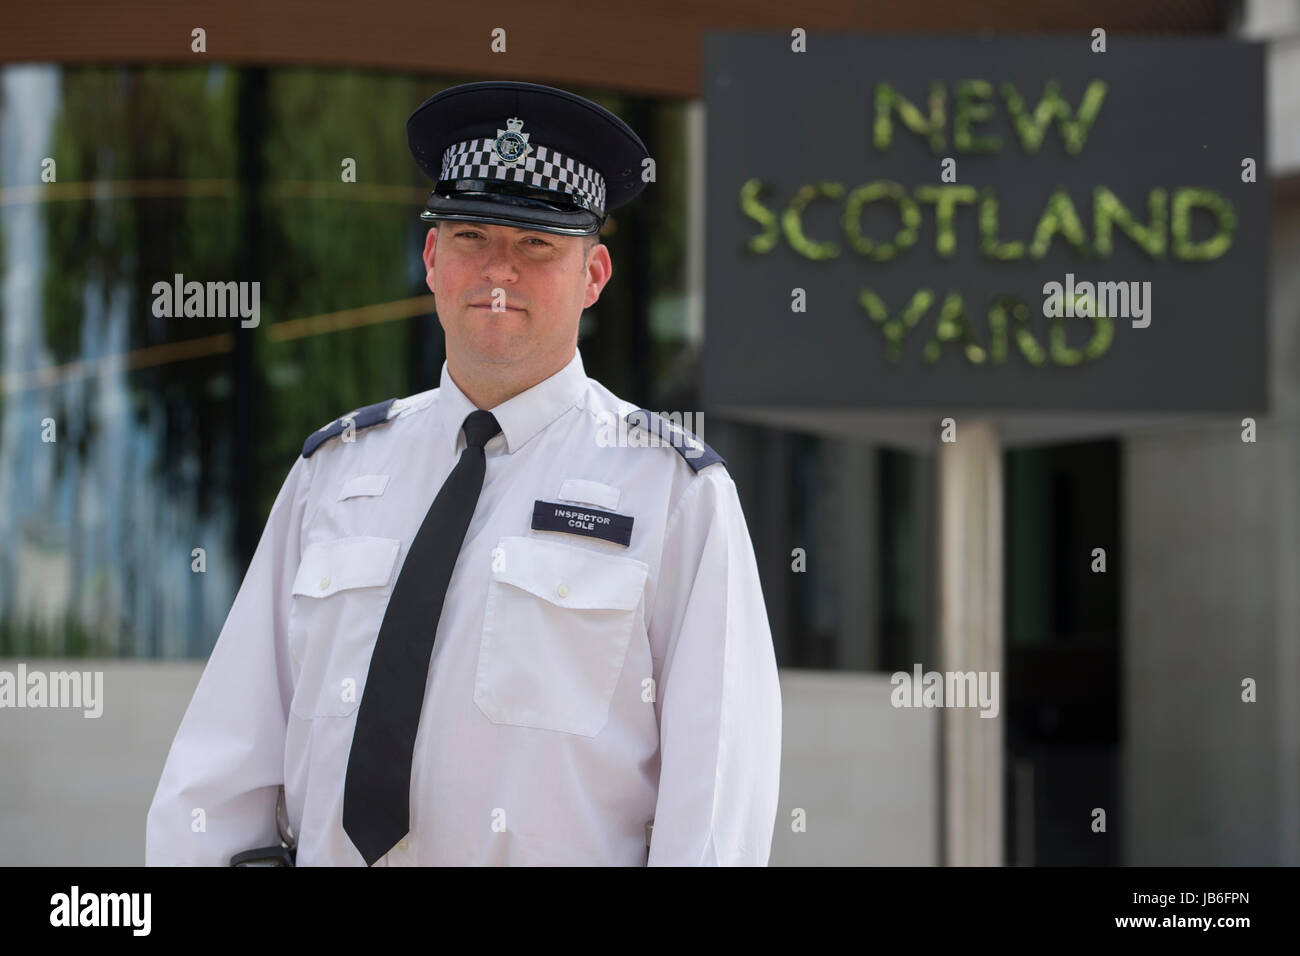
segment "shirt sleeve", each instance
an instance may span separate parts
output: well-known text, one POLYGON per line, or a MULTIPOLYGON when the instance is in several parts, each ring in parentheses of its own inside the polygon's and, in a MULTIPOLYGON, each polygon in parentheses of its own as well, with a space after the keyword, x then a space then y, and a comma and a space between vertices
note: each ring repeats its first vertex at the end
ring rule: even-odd
POLYGON ((286 727, 293 688, 286 637, 292 585, 299 562, 301 531, 309 478, 310 460, 298 458, 279 492, 250 565, 174 739, 146 819, 146 866, 226 866, 236 852, 279 844, 274 808, 283 776, 286 727))
POLYGON ((778 802, 781 735, 781 699, 774 650, 753 550, 734 482, 723 466, 710 466, 695 476, 669 520, 650 626, 651 654, 658 655, 655 703, 660 731, 660 778, 648 865, 767 865, 778 802))

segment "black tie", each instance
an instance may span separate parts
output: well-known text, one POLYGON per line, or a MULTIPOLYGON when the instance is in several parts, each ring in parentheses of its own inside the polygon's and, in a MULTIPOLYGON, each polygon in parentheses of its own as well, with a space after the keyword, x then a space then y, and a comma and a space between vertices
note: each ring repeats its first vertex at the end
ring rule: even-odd
POLYGON ((468 415, 463 425, 467 446, 430 507, 404 561, 381 624, 358 713, 345 781, 342 825, 369 866, 386 854, 410 829, 410 779, 416 737, 437 626, 449 582, 481 490, 485 472, 484 444, 501 430, 492 413, 478 409, 468 415))

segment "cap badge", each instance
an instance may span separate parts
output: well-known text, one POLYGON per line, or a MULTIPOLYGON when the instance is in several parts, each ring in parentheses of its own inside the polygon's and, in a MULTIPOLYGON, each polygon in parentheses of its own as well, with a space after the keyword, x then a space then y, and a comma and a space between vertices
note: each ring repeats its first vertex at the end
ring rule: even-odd
POLYGON ((523 122, 520 118, 509 118, 507 122, 508 130, 497 129, 497 138, 490 143, 491 147, 502 164, 513 167, 526 157, 534 149, 528 144, 529 134, 522 132, 523 122))

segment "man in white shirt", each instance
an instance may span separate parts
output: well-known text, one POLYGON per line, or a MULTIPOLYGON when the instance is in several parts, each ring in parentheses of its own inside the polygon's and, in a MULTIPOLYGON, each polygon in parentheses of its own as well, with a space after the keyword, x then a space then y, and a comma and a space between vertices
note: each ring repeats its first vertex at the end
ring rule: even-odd
POLYGON ((147 820, 148 865, 227 865, 239 852, 276 843, 279 788, 300 865, 766 865, 778 798, 781 703, 773 648, 748 529, 726 463, 703 442, 613 394, 586 376, 576 344, 581 311, 595 303, 613 268, 597 234, 609 211, 640 192, 643 142, 613 114, 573 94, 533 84, 494 82, 455 87, 427 100, 406 124, 413 155, 436 184, 422 217, 432 223, 423 253, 448 354, 437 389, 359 409, 308 437, 277 498, 250 567, 169 753, 147 820))

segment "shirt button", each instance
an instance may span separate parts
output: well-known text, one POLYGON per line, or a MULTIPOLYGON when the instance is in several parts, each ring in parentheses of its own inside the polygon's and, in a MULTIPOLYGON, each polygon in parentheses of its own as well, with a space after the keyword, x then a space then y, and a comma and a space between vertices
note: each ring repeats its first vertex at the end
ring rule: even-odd
POLYGON ((569 590, 565 584, 560 584, 557 588, 557 595, 562 598, 567 597, 569 590))
POLYGON ((403 850, 407 850, 408 846, 407 840, 404 838, 398 842, 398 847, 403 850))
POLYGON ((328 588, 331 580, 327 577, 323 577, 320 582, 320 589, 323 590, 328 588))

